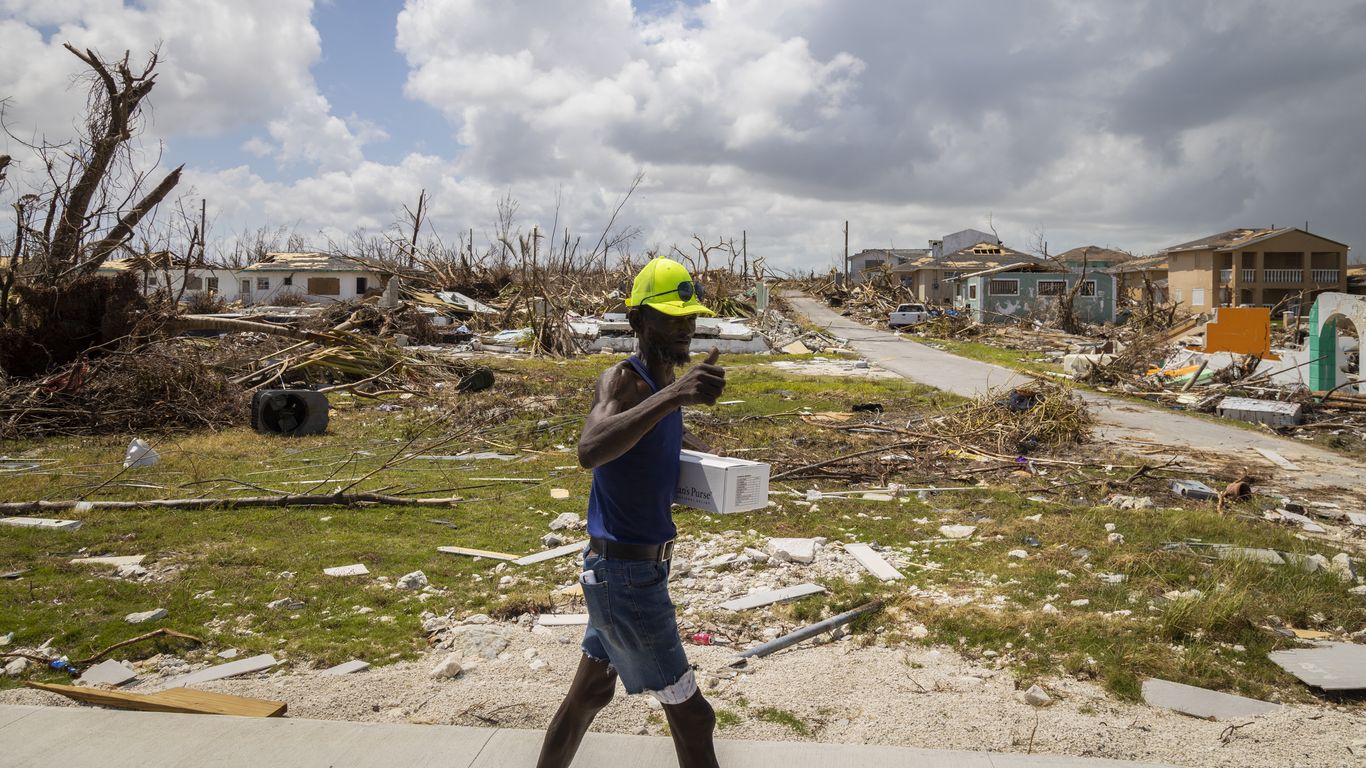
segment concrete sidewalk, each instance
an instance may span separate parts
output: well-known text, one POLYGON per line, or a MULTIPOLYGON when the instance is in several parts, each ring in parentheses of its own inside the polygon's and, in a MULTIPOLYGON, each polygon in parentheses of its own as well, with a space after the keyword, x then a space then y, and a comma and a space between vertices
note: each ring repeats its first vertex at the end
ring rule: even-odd
MULTIPOLYGON (((539 731, 448 726, 148 713, 81 707, 37 707, 0 705, 0 767, 123 768, 271 768, 287 766, 291 768, 404 768, 415 766, 450 768, 529 768, 535 765, 543 733, 539 731)), ((949 751, 873 746, 805 743, 720 741, 717 749, 722 766, 752 768, 1000 768, 1113 768, 1156 765, 1058 756, 949 751)), ((678 765, 669 738, 589 733, 573 766, 581 768, 664 768, 678 765)))
MULTIPOLYGON (((1256 469, 1259 475, 1276 478, 1277 484, 1302 490, 1329 489, 1358 490, 1366 486, 1366 466, 1360 461, 1296 441, 1095 392, 1078 388, 1075 393, 1089 404, 1096 421, 1096 440, 1132 450, 1159 445, 1176 453, 1187 450, 1212 452, 1256 469), (1252 449, 1273 450, 1301 467, 1299 472, 1284 472, 1252 449)), ((1033 378, 1007 368, 950 354, 888 332, 870 328, 833 312, 818 300, 787 292, 783 297, 814 324, 826 328, 831 335, 848 341, 855 350, 882 367, 917 382, 966 397, 975 397, 995 388, 1028 384, 1033 378)))

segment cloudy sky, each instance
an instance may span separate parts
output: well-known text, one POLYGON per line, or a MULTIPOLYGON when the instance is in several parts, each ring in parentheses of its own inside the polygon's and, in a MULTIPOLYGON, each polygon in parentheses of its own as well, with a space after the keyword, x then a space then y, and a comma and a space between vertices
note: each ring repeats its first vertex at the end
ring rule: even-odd
POLYGON ((1042 230, 1054 252, 1089 243, 1143 252, 1237 226, 1301 225, 1366 249, 1366 2, 1307 0, 1298 3, 1180 0, 1115 2, 846 0, 317 0, 0 0, 0 92, 9 129, 20 137, 68 137, 86 95, 72 80, 82 67, 61 43, 140 57, 159 44, 162 60, 142 146, 188 169, 177 195, 207 199, 216 238, 262 227, 293 229, 319 245, 358 227, 383 230, 427 188, 435 231, 451 242, 472 227, 481 246, 492 233, 497 199, 508 193, 519 202, 518 226, 550 226, 559 200, 559 221, 592 244, 638 169, 646 178, 618 219, 643 230, 634 250, 747 234, 751 253, 783 268, 825 268, 839 260, 847 218, 851 249, 924 246, 927 239, 992 221, 1006 243, 1022 249, 1042 230))

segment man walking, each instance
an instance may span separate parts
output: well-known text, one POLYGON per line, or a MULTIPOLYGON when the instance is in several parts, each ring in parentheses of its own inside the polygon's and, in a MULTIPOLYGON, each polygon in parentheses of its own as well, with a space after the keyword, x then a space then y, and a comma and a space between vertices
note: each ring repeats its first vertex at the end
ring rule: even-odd
POLYGON ((590 542, 580 579, 590 619, 582 644, 583 654, 569 691, 549 726, 538 764, 540 768, 567 768, 595 715, 612 700, 618 676, 629 694, 649 692, 663 704, 681 768, 717 768, 713 744, 715 713, 697 686, 679 637, 674 607, 668 593, 668 577, 675 533, 671 510, 685 436, 681 407, 715 403, 726 384, 714 347, 704 362, 675 379, 674 368, 688 363, 697 314, 715 314, 701 303, 701 291, 682 264, 663 257, 648 262, 635 278, 627 314, 638 341, 638 354, 602 373, 578 446, 579 464, 594 471, 587 516, 590 542))

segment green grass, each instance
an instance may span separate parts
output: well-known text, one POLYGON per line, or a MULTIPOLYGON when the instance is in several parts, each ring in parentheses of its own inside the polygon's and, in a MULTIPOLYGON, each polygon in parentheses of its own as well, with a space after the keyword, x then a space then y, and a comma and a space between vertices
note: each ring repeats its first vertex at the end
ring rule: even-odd
POLYGON ((766 707, 753 710, 754 717, 760 720, 782 726, 801 736, 811 737, 813 732, 810 726, 793 713, 787 710, 771 707, 766 707))
POLYGON ((743 722, 743 718, 739 714, 732 710, 722 707, 718 707, 715 711, 716 723, 718 729, 724 729, 738 725, 743 722))
POLYGON ((1036 374, 1057 373, 1062 371, 1060 363, 1055 363, 1033 351, 1008 349, 977 342, 929 337, 907 336, 911 340, 923 344, 941 347, 952 354, 1005 367, 1014 370, 1036 374))
MULTIPOLYGON (((123 658, 143 658, 162 650, 204 661, 223 648, 282 656, 294 667, 323 666, 358 657, 382 664, 423 654, 422 612, 515 616, 565 600, 553 591, 574 578, 572 557, 525 568, 436 553, 443 543, 513 553, 537 551, 549 520, 563 511, 583 514, 591 476, 577 467, 574 451, 594 377, 616 357, 595 356, 568 361, 498 359, 495 390, 440 400, 392 400, 399 412, 378 412, 372 402, 340 397, 328 435, 290 440, 266 438, 244 429, 152 439, 164 457, 156 467, 123 472, 120 462, 129 436, 35 440, 4 446, 4 455, 53 460, 42 473, 0 475, 0 499, 134 499, 265 495, 281 490, 330 492, 404 454, 516 451, 514 461, 410 461, 381 471, 355 487, 384 493, 461 497, 461 502, 442 508, 320 506, 43 513, 84 521, 74 534, 8 528, 0 538, 0 571, 32 569, 20 579, 0 581, 0 635, 13 630, 15 646, 51 645, 75 660, 153 628, 124 623, 127 613, 164 606, 171 616, 159 624, 204 638, 199 650, 169 640, 132 646, 123 658), (147 554, 145 566, 166 578, 138 584, 68 562, 77 556, 147 554), (420 568, 441 591, 426 597, 385 587, 383 582, 420 568), (323 567, 366 563, 371 578, 330 578, 323 567), (265 604, 285 596, 305 602, 299 610, 271 611, 265 604), (552 499, 551 488, 567 488, 570 499, 552 499), (498 588, 507 573, 518 583, 498 588)), ((826 536, 833 544, 852 538, 897 549, 910 561, 907 582, 830 580, 827 594, 773 607, 778 616, 794 624, 813 622, 879 597, 888 607, 850 626, 858 643, 943 644, 985 661, 985 651, 1026 680, 1064 674, 1097 679, 1119 697, 1136 698, 1142 677, 1149 675, 1253 695, 1308 699, 1310 694, 1264 655, 1289 643, 1261 628, 1273 618, 1301 628, 1366 627, 1366 603, 1332 576, 1163 551, 1165 543, 1193 539, 1332 556, 1336 549, 1256 519, 1255 501, 1219 514, 1211 506, 1172 499, 1157 480, 1140 479, 1130 491, 1152 495, 1173 507, 1125 513, 1093 505, 1131 469, 1087 469, 1056 504, 1028 500, 1056 476, 963 475, 981 465, 935 456, 919 463, 882 465, 875 454, 849 463, 878 484, 970 485, 987 476, 992 486, 893 502, 825 498, 813 507, 779 495, 771 508, 723 518, 681 508, 675 515, 682 536, 735 531, 749 545, 771 536, 826 536), (971 541, 939 542, 938 525, 969 522, 979 528, 971 541), (1125 543, 1109 543, 1105 523, 1116 523, 1125 543), (1094 573, 1124 573, 1123 584, 1103 583, 1094 573), (1167 601, 1163 594, 1194 590, 1200 595, 1167 601), (907 583, 942 598, 913 597, 907 583), (1030 552, 1024 561, 1006 556, 1016 548, 1030 552)), ((769 462, 777 470, 888 443, 886 436, 836 430, 802 420, 802 412, 847 412, 853 403, 882 402, 884 423, 895 424, 951 408, 962 400, 906 381, 797 377, 773 369, 767 356, 727 356, 727 399, 744 403, 687 410, 688 427, 723 452, 769 462)), ((746 643, 756 640, 748 618, 716 610, 693 617, 746 643)), ((810 727, 780 709, 749 710, 745 712, 809 736, 810 727)), ((825 479, 772 483, 773 490, 842 489, 848 484, 825 479)), ((741 715, 720 710, 717 722, 733 726, 741 715)))

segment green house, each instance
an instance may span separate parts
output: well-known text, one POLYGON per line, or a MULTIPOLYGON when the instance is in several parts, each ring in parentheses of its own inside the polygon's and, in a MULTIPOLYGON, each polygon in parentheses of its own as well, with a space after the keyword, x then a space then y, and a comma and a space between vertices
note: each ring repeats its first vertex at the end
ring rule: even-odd
POLYGON ((1073 301, 1073 312, 1084 322, 1095 324, 1114 322, 1116 308, 1114 276, 1090 269, 1083 275, 1050 262, 1021 262, 988 269, 958 277, 955 305, 967 311, 973 320, 984 323, 996 323, 1027 318, 1045 320, 1055 315, 1059 304, 1081 280, 1082 284, 1073 301))

